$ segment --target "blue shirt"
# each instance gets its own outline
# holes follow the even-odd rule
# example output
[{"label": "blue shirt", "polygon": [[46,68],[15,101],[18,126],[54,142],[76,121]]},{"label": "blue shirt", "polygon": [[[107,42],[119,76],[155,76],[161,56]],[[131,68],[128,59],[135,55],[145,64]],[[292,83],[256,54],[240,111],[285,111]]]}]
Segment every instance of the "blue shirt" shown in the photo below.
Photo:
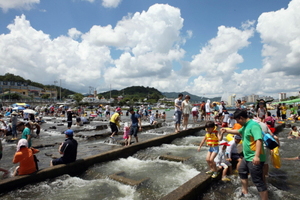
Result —
[{"label": "blue shirt", "polygon": [[138,125],[138,119],[142,117],[138,114],[136,113],[134,113],[131,115],[131,119],[132,123],[131,126],[133,127],[137,127]]}]

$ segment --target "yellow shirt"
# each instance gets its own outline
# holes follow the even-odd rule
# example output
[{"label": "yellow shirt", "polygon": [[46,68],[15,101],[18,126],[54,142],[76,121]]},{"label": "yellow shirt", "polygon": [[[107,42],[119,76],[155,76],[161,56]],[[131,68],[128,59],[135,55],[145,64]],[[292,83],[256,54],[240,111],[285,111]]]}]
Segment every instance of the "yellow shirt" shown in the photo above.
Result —
[{"label": "yellow shirt", "polygon": [[286,114],[287,108],[286,106],[282,106],[281,108],[282,110],[282,114]]},{"label": "yellow shirt", "polygon": [[120,116],[118,112],[116,112],[111,116],[110,121],[110,122],[114,123],[118,126],[120,126],[119,123]]}]

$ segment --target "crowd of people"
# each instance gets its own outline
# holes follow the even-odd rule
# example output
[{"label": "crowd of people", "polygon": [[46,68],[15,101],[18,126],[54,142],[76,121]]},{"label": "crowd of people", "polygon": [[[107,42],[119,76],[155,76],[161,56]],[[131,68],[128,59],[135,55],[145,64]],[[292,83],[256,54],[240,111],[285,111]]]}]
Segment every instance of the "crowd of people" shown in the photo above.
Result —
[{"label": "crowd of people", "polygon": [[[230,181],[227,175],[232,173],[233,166],[239,175],[242,185],[241,197],[251,197],[248,191],[248,174],[250,174],[253,182],[261,196],[261,199],[268,199],[267,187],[265,178],[268,174],[270,160],[270,156],[273,152],[265,146],[263,142],[263,133],[268,134],[276,141],[278,146],[280,146],[279,138],[274,134],[276,130],[275,125],[275,121],[288,120],[292,120],[296,121],[300,115],[300,105],[295,107],[291,105],[288,107],[284,104],[278,104],[277,109],[277,116],[271,114],[267,107],[267,102],[262,99],[258,100],[256,104],[246,110],[245,101],[237,100],[236,105],[236,111],[233,113],[229,113],[224,102],[215,102],[211,103],[210,100],[204,101],[199,106],[192,106],[190,102],[190,96],[179,94],[174,102],[175,110],[174,116],[175,122],[175,132],[181,131],[181,124],[184,131],[187,127],[189,115],[193,116],[193,123],[200,121],[206,121],[205,127],[206,131],[205,138],[199,143],[198,151],[201,151],[203,145],[207,145],[208,149],[206,160],[209,169],[206,173],[211,175],[214,178],[218,177],[219,169],[223,169],[222,176],[222,181]],[[300,138],[300,132],[296,126],[293,126],[287,138]],[[232,134],[232,139],[229,141],[224,140],[225,134],[229,135]],[[242,142],[242,153],[240,153],[236,147]],[[299,160],[299,156],[294,158],[287,158],[287,160]]]},{"label": "crowd of people", "polygon": [[[184,131],[188,128],[189,118],[192,114],[193,122],[206,121],[205,127],[206,131],[205,137],[199,144],[198,151],[201,151],[203,144],[209,147],[206,158],[209,170],[205,173],[211,174],[212,178],[218,177],[219,169],[223,169],[222,176],[222,181],[230,181],[227,175],[232,173],[232,169],[235,168],[240,177],[242,184],[242,192],[241,196],[249,197],[248,190],[248,172],[251,176],[252,180],[260,194],[262,199],[267,199],[267,189],[265,180],[265,176],[268,172],[268,157],[269,151],[263,146],[262,131],[269,134],[279,142],[278,138],[274,135],[275,129],[275,121],[283,120],[287,120],[287,111],[290,110],[290,118],[297,121],[300,110],[300,106],[295,107],[278,104],[276,112],[277,116],[272,115],[267,109],[265,101],[261,99],[257,102],[257,106],[252,106],[250,110],[244,109],[245,102],[237,101],[236,106],[237,110],[233,113],[229,113],[224,102],[215,103],[211,103],[210,100],[204,101],[198,107],[191,104],[189,95],[179,94],[174,102],[175,110],[174,116],[175,120],[175,132],[181,132],[181,124]],[[32,174],[38,170],[37,161],[35,154],[39,152],[39,150],[32,148],[31,140],[33,136],[33,131],[36,130],[36,136],[39,135],[42,117],[37,118],[10,110],[6,110],[10,113],[10,118],[8,123],[3,120],[3,115],[0,115],[0,123],[2,123],[1,133],[4,135],[12,134],[12,139],[18,138],[18,132],[22,133],[21,138],[18,143],[16,152],[13,159],[13,163],[19,163],[19,166],[15,169],[14,175]],[[61,158],[50,160],[50,166],[61,164],[67,164],[76,160],[78,143],[73,137],[74,133],[72,129],[74,114],[76,117],[76,123],[79,127],[82,120],[79,116],[86,116],[85,108],[81,107],[75,110],[63,107],[49,107],[49,109],[41,109],[36,111],[39,116],[47,115],[54,116],[66,116],[68,125],[68,130],[64,131],[66,139],[59,147],[58,152],[63,155]],[[143,106],[135,110],[131,107],[127,110],[126,115],[130,115],[130,123],[126,122],[123,128],[123,138],[125,141],[125,146],[131,145],[131,141],[133,136],[138,143],[138,132],[142,131],[141,121],[144,119],[149,120],[150,124],[154,126],[157,122],[156,119],[160,118],[166,120],[166,112],[159,113],[158,110],[154,112]],[[121,120],[122,111],[120,107],[112,108],[107,104],[104,108],[105,119],[108,119],[111,130],[110,138],[114,138],[121,128],[120,124]],[[292,126],[288,136],[290,138],[299,138],[300,134],[296,126]],[[95,109],[95,114],[102,117],[102,107]],[[241,155],[236,147],[243,141],[243,150]],[[232,140],[228,141],[224,140],[226,134],[233,134]],[[7,170],[0,168],[4,176],[8,174]],[[0,146],[0,157],[2,157],[2,146]],[[20,117],[24,120],[19,121]]]}]

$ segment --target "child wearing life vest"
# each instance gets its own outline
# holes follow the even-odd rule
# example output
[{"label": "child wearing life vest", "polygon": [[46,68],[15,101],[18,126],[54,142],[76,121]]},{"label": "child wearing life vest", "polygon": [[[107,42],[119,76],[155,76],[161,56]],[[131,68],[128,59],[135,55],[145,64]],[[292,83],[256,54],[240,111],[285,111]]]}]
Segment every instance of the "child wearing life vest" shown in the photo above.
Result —
[{"label": "child wearing life vest", "polygon": [[219,133],[216,129],[217,128],[214,122],[212,121],[208,121],[205,126],[207,133],[206,133],[204,138],[201,142],[198,148],[198,151],[200,151],[202,146],[206,141],[206,143],[209,148],[208,152],[207,153],[206,160],[208,164],[210,170],[205,173],[207,174],[212,174],[212,178],[216,178],[218,175],[216,164],[214,161],[214,160],[217,155],[219,151],[219,140],[220,142],[223,138],[223,133]]}]

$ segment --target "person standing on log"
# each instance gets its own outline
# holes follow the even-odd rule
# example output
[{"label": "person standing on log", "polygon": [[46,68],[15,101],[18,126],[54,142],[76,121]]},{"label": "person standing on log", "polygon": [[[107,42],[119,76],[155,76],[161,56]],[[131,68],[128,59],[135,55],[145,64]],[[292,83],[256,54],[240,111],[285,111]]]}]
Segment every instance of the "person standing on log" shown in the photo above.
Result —
[{"label": "person standing on log", "polygon": [[129,135],[128,141],[128,145],[132,144],[131,143],[132,134],[135,138],[137,143],[138,143],[138,138],[137,133],[140,131],[142,131],[141,122],[141,116],[139,114],[135,113],[133,108],[131,107],[129,110],[129,111],[131,114],[131,123]]}]

